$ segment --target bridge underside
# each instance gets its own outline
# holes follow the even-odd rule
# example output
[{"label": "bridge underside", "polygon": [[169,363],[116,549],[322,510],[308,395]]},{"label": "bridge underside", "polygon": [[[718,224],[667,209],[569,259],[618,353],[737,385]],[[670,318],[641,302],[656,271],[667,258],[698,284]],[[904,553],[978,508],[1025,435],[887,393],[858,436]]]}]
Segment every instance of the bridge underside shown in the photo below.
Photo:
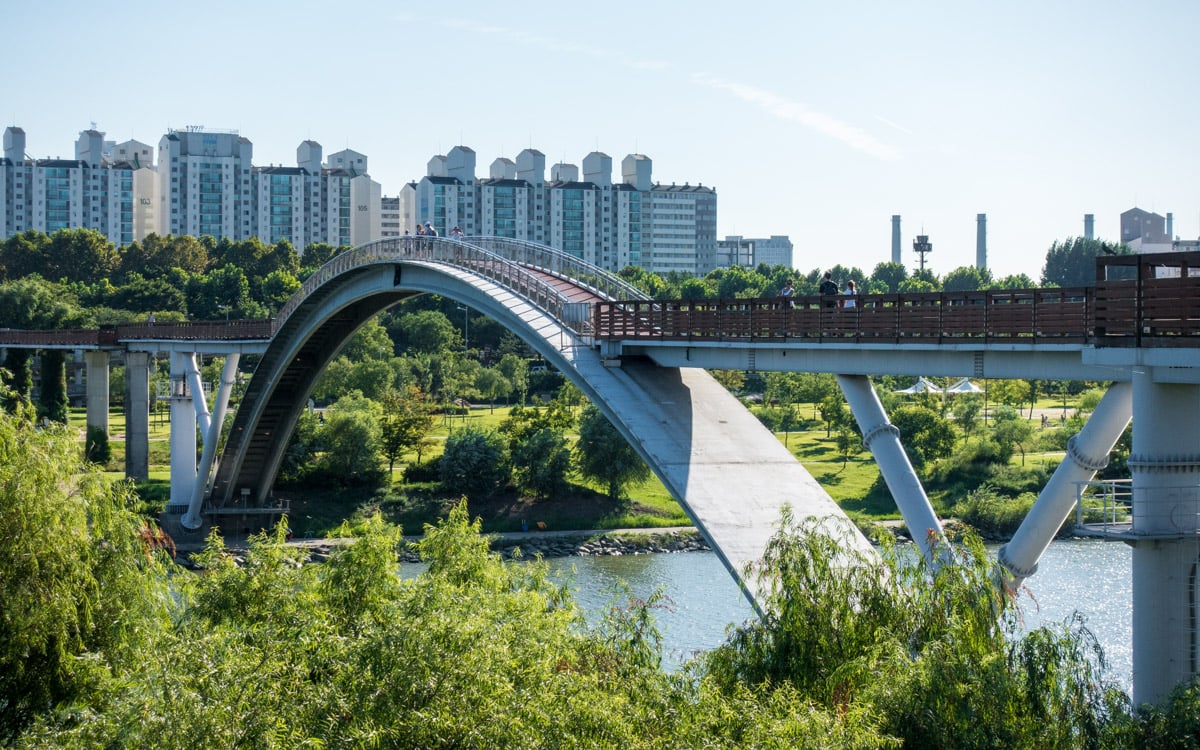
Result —
[{"label": "bridge underside", "polygon": [[[790,504],[798,517],[845,518],[844,513],[787,449],[734,397],[702,369],[655,366],[646,360],[626,360],[618,367],[526,299],[464,269],[415,261],[368,266],[337,278],[290,316],[259,364],[238,413],[209,498],[209,508],[222,506],[247,489],[259,503],[268,497],[290,435],[320,372],[354,330],[376,313],[409,296],[428,292],[450,297],[498,320],[553,363],[597,405],[658,475],[738,581],[747,564],[758,561],[777,526],[783,505]],[[840,529],[854,546],[870,551],[870,545],[848,521]]]}]

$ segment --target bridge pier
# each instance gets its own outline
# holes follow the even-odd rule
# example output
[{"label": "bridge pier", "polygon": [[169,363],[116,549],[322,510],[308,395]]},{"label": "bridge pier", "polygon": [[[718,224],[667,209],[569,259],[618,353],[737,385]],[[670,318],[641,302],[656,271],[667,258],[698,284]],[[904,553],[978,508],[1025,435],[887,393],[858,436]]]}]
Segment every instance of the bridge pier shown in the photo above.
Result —
[{"label": "bridge pier", "polygon": [[109,431],[109,359],[109,352],[105,350],[89,350],[84,353],[86,369],[86,426],[89,433],[94,430],[102,431],[107,438]]},{"label": "bridge pier", "polygon": [[126,476],[131,479],[141,481],[148,479],[149,467],[149,371],[150,353],[130,351],[125,354],[126,376],[125,404],[126,424]]},{"label": "bridge pier", "polygon": [[901,512],[910,535],[927,560],[932,560],[932,540],[943,537],[942,526],[899,439],[899,431],[890,421],[868,377],[861,375],[839,375],[836,378],[863,434],[863,443],[871,452],[889,489]]},{"label": "bridge pier", "polygon": [[1133,603],[1133,699],[1138,703],[1162,703],[1173,687],[1191,678],[1197,671],[1197,623],[1199,603],[1196,594],[1200,548],[1198,540],[1200,505],[1200,422],[1200,384],[1153,382],[1153,368],[1133,369],[1133,413],[1137,415],[1129,464],[1133,489],[1132,593]]},{"label": "bridge pier", "polygon": [[170,353],[170,404],[171,426],[170,434],[171,480],[170,503],[172,507],[186,506],[190,501],[193,486],[196,480],[197,462],[197,419],[187,381],[189,370],[195,367],[194,354],[174,351]]}]

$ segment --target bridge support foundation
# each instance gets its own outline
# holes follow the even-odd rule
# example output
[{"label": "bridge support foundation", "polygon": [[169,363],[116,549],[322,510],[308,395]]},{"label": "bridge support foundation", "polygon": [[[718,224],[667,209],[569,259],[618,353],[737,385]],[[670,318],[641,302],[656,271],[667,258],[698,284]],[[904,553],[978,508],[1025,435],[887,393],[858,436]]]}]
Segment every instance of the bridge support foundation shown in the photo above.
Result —
[{"label": "bridge support foundation", "polygon": [[127,352],[125,356],[126,374],[125,411],[126,415],[126,474],[128,478],[141,481],[148,479],[149,467],[149,372],[150,354],[146,352]]},{"label": "bridge support foundation", "polygon": [[864,446],[870,450],[890,491],[900,510],[910,534],[927,560],[932,560],[931,539],[943,536],[942,526],[900,441],[898,428],[891,424],[868,377],[859,375],[836,375],[837,380],[862,432]]},{"label": "bridge support foundation", "polygon": [[86,425],[88,431],[101,430],[107,436],[109,432],[109,352],[104,350],[89,350],[84,353],[86,369]]},{"label": "bridge support foundation", "polygon": [[[171,429],[170,434],[171,482],[170,505],[174,507],[185,506],[189,503],[196,478],[197,462],[196,454],[197,444],[196,440],[197,420],[187,382],[189,369],[196,367],[192,353],[172,352],[170,356],[170,401]],[[198,397],[203,398],[202,392]]]},{"label": "bridge support foundation", "polygon": [[1133,376],[1133,412],[1137,415],[1129,464],[1133,488],[1132,594],[1133,600],[1133,698],[1138,703],[1161,703],[1175,685],[1189,679],[1197,672],[1197,564],[1200,559],[1200,453],[1200,385],[1153,382],[1150,368],[1135,368]]}]

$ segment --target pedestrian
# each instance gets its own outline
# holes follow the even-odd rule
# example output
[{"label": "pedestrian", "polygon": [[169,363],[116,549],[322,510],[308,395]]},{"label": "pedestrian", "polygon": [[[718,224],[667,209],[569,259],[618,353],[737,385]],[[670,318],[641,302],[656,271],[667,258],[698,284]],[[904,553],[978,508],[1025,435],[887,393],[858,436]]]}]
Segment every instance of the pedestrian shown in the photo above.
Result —
[{"label": "pedestrian", "polygon": [[456,225],[451,231],[450,234],[451,239],[457,240],[461,240],[464,236],[464,234],[460,227]]},{"label": "pedestrian", "polygon": [[837,302],[836,297],[840,292],[837,283],[833,281],[831,271],[826,271],[822,281],[819,286],[819,295],[832,298],[825,301],[825,307],[837,307]]},{"label": "pedestrian", "polygon": [[856,283],[853,279],[847,281],[847,285],[844,294],[847,298],[843,301],[843,308],[854,308],[856,304],[855,294],[857,294]]},{"label": "pedestrian", "polygon": [[435,238],[439,235],[430,222],[426,221],[424,224],[424,234],[426,238],[426,244],[432,253],[434,243],[429,238]]},{"label": "pedestrian", "polygon": [[403,236],[404,240],[403,244],[404,250],[406,254],[411,254],[412,248],[412,236],[409,229],[406,228]]},{"label": "pedestrian", "polygon": [[786,281],[779,295],[783,298],[784,306],[791,309],[794,305],[794,287],[793,282],[789,277]]}]

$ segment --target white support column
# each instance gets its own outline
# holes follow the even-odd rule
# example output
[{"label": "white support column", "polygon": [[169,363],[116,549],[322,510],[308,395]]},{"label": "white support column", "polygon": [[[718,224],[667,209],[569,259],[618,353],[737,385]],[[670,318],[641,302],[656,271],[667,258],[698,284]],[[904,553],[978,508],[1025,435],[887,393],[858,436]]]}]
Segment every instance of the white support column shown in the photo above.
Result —
[{"label": "white support column", "polygon": [[126,477],[135,480],[144,480],[148,478],[149,470],[149,372],[150,354],[146,352],[126,352],[125,357],[126,377],[125,403],[126,425]]},{"label": "white support column", "polygon": [[212,475],[212,465],[228,405],[228,401],[236,378],[239,354],[232,353],[227,356],[214,406],[215,410],[208,429],[205,433],[200,465],[187,512],[180,521],[186,529],[198,529],[202,524],[200,509]]},{"label": "white support column", "polygon": [[1014,578],[1005,585],[1015,591],[1025,579],[1036,571],[1037,563],[1076,504],[1078,483],[1090,481],[1100,469],[1107,465],[1109,454],[1129,422],[1132,414],[1133,386],[1127,382],[1117,382],[1110,387],[1079,434],[1068,440],[1066,458],[1060,463],[1012,538],[998,553],[998,561]]},{"label": "white support column", "polygon": [[186,383],[188,364],[192,359],[191,353],[171,352],[170,357],[170,393],[171,437],[170,447],[171,463],[171,480],[170,505],[177,507],[188,504],[196,478],[196,417]]},{"label": "white support column", "polygon": [[863,443],[872,453],[887,485],[900,510],[910,534],[926,559],[932,560],[930,536],[943,537],[943,529],[899,439],[899,430],[890,423],[868,377],[856,375],[836,375],[837,380],[849,404],[863,435]]},{"label": "white support column", "polygon": [[1160,703],[1178,683],[1191,678],[1197,671],[1197,564],[1200,553],[1197,522],[1200,511],[1200,402],[1200,385],[1153,382],[1150,368],[1136,368],[1133,375],[1133,411],[1135,415],[1132,452],[1128,461],[1133,485],[1133,510],[1132,575],[1133,697],[1136,703]]},{"label": "white support column", "polygon": [[107,436],[109,432],[109,352],[105,350],[89,350],[84,353],[86,368],[86,425],[88,430],[102,431]]},{"label": "white support column", "polygon": [[207,435],[209,430],[211,417],[205,396],[195,353],[186,356],[186,374],[193,405],[201,435]]}]

